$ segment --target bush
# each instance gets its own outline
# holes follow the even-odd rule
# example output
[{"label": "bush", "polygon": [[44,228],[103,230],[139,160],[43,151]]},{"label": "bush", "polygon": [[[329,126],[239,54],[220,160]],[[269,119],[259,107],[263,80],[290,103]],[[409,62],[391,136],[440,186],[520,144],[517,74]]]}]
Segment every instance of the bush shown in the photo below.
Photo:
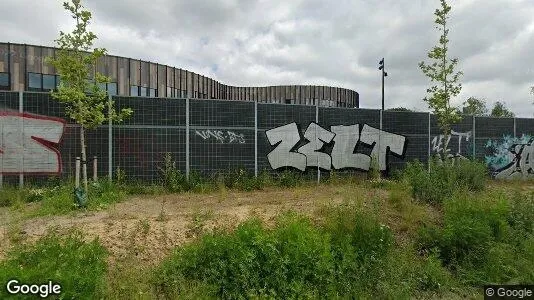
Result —
[{"label": "bush", "polygon": [[191,285],[204,287],[211,293],[205,296],[227,298],[258,297],[277,298],[328,298],[343,295],[371,295],[377,285],[377,279],[384,277],[383,268],[393,240],[390,230],[373,219],[359,212],[333,209],[329,211],[322,227],[314,226],[308,219],[291,214],[284,215],[278,219],[276,227],[271,230],[264,228],[259,220],[253,219],[241,224],[233,233],[217,232],[206,235],[200,240],[178,249],[162,263],[155,273],[154,284],[158,293],[168,298],[180,298],[187,294]]},{"label": "bush", "polygon": [[514,207],[504,194],[497,194],[489,193],[476,196],[458,195],[444,203],[444,217],[442,227],[422,228],[419,239],[422,249],[429,251],[435,249],[443,263],[465,283],[473,285],[479,285],[492,283],[503,284],[513,281],[520,282],[531,282],[534,275],[534,261],[528,258],[534,258],[534,248],[530,245],[534,237],[528,230],[530,225],[524,226],[524,216],[518,212],[518,207]]},{"label": "bush", "polygon": [[[6,260],[0,263],[0,282],[5,283],[14,278],[25,284],[35,283],[44,284],[50,280],[61,285],[61,299],[90,299],[99,298],[103,290],[106,270],[106,252],[103,246],[96,240],[86,242],[80,232],[73,231],[63,237],[52,232],[38,240],[35,244],[23,246],[8,253]],[[7,290],[3,287],[0,291],[0,298],[8,298],[14,296],[5,294]]]},{"label": "bush", "polygon": [[479,162],[459,159],[454,161],[451,160],[443,162],[434,160],[430,160],[430,171],[419,161],[408,162],[402,177],[409,183],[412,188],[412,193],[414,197],[428,203],[435,204],[440,204],[446,199],[451,198],[456,191],[461,190],[475,191],[477,192],[483,190],[486,184],[488,171],[484,163]]}]

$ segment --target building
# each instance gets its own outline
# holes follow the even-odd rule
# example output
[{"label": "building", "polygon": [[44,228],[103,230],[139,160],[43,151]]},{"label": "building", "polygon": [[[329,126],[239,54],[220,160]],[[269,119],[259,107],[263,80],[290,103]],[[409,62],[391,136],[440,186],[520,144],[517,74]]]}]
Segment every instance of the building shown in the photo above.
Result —
[{"label": "building", "polygon": [[[130,58],[108,55],[98,61],[98,71],[107,76],[112,80],[104,87],[111,95],[178,98],[217,99],[265,102],[275,103],[315,105],[315,101],[319,100],[319,106],[346,107],[359,107],[359,94],[355,91],[343,88],[324,86],[296,85],[256,87],[240,87],[227,85],[196,73],[166,65]],[[56,49],[51,47],[11,43],[0,43],[0,90],[23,91],[48,91],[54,88],[59,82],[60,78],[55,72],[55,68],[45,62],[45,57],[54,56]]]}]

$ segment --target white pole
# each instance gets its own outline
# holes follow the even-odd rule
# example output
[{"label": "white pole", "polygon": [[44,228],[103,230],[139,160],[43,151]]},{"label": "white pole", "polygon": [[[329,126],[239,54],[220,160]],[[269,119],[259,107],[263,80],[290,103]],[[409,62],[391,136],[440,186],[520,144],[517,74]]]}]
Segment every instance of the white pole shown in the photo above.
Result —
[{"label": "white pole", "polygon": [[[315,119],[317,126],[319,122],[319,99],[316,99],[316,121]],[[320,181],[320,172],[319,161],[319,157],[317,154],[317,182],[319,185]],[[318,129],[316,127],[315,135],[315,139],[316,147],[315,147],[317,150],[317,131]]]},{"label": "white pole", "polygon": [[189,94],[186,100],[186,138],[185,136],[186,142],[186,147],[185,151],[186,159],[186,178],[189,179],[190,171],[190,132],[189,134],[190,120],[189,121],[190,116],[189,109],[190,103]]},{"label": "white pole", "polygon": [[80,161],[80,157],[76,157],[75,170],[75,187],[78,188],[80,187],[80,170],[81,166]]},{"label": "white pole", "polygon": [[94,156],[93,159],[93,181],[96,182],[97,180],[97,156]]},{"label": "white pole", "polygon": [[[112,153],[113,149],[112,144],[113,144],[112,133],[112,120],[110,117],[108,125],[108,173],[109,179],[111,182],[113,177],[112,158]],[[112,96],[108,95],[108,104],[111,109],[111,107]]]},{"label": "white pole", "polygon": [[254,131],[255,153],[255,177],[259,176],[258,175],[258,116],[257,112],[258,104],[258,100],[256,96],[254,108],[255,127]]},{"label": "white pole", "polygon": [[[21,149],[23,153],[20,153],[21,157],[21,173],[19,173],[19,188],[23,189],[24,183],[24,149]],[[23,92],[19,90],[19,113],[23,114]],[[21,132],[24,132],[24,123],[23,118],[20,118],[21,130],[22,128]],[[21,140],[21,145],[25,145],[24,144]]]}]

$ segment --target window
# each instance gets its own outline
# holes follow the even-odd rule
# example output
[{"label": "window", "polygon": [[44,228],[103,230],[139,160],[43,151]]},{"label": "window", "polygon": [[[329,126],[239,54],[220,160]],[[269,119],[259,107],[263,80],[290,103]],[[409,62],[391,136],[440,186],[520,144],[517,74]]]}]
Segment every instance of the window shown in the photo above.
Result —
[{"label": "window", "polygon": [[139,96],[139,86],[133,85],[132,84],[130,91],[130,96]]},{"label": "window", "polygon": [[149,88],[148,91],[149,94],[147,95],[150,97],[158,97],[157,94],[157,89]]},{"label": "window", "polygon": [[0,73],[0,90],[8,90],[10,86],[9,81],[9,74],[7,73]]},{"label": "window", "polygon": [[42,77],[42,79],[43,89],[47,91],[55,89],[56,83],[55,85],[56,76],[54,75],[43,74]]},{"label": "window", "polygon": [[148,95],[147,92],[147,88],[145,87],[140,87],[140,96],[145,97]]},{"label": "window", "polygon": [[167,95],[165,96],[169,97],[173,97],[173,88],[169,87],[167,87],[166,90]]},{"label": "window", "polygon": [[42,74],[36,73],[28,73],[28,86],[30,90],[42,91]]},{"label": "window", "polygon": [[56,86],[57,88],[60,84],[60,75],[56,75]]},{"label": "window", "polygon": [[115,82],[109,82],[111,83],[107,83],[107,90],[108,94],[112,96],[117,95],[117,83]]},{"label": "window", "polygon": [[106,85],[106,83],[98,83],[99,89],[105,91],[107,90]]}]

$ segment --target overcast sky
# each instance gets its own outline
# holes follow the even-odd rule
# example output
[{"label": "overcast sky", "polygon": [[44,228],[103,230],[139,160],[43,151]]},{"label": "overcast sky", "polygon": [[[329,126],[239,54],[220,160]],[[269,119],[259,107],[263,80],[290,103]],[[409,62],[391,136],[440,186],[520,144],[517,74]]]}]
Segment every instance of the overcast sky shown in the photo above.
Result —
[{"label": "overcast sky", "polygon": [[[379,59],[385,56],[387,72],[391,75],[386,78],[386,107],[404,107],[427,111],[427,105],[423,102],[429,82],[417,65],[438,41],[439,33],[434,27],[434,11],[439,5],[439,0],[259,0],[188,0],[135,0],[121,1],[99,0],[81,0],[93,14],[93,22],[90,28],[99,38],[97,46],[106,47],[110,54],[142,59],[191,70],[230,85],[255,86],[296,84],[338,86],[352,89],[360,93],[360,106],[366,108],[379,108],[381,101],[381,77],[377,68]],[[534,0],[453,0],[450,21],[450,54],[459,59],[458,69],[464,72],[462,93],[454,101],[458,106],[470,96],[486,99],[489,107],[496,101],[503,101],[519,117],[534,117],[534,97],[528,93],[534,82]],[[1,0],[0,41],[53,46],[59,30],[71,31],[73,23],[58,0]]]}]

